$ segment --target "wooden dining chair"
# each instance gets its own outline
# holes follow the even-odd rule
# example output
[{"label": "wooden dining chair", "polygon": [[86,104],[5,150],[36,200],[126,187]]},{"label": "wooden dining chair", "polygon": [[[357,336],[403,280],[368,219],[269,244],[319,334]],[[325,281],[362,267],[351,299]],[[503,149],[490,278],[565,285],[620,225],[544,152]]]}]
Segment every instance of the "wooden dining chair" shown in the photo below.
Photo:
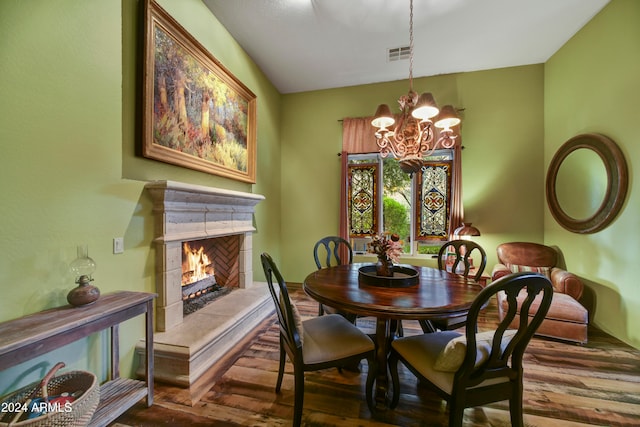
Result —
[{"label": "wooden dining chair", "polygon": [[[400,394],[398,367],[399,360],[425,385],[432,389],[448,402],[450,427],[462,426],[464,408],[509,399],[511,426],[523,426],[523,355],[529,342],[549,309],[554,288],[548,278],[537,273],[515,273],[497,280],[482,290],[472,304],[468,314],[464,335],[454,331],[442,331],[401,338],[392,342],[389,363],[393,387],[391,407],[397,407]],[[477,333],[478,320],[480,312],[492,297],[501,291],[505,293],[508,306],[506,317],[499,322],[494,330]],[[514,318],[519,305],[521,317],[517,329],[507,329]]]},{"label": "wooden dining chair", "polygon": [[[318,269],[339,265],[350,264],[353,262],[353,250],[351,244],[346,240],[338,236],[326,236],[316,242],[313,252],[315,262]],[[340,256],[341,247],[345,248],[346,256]]]},{"label": "wooden dining chair", "polygon": [[[487,263],[487,256],[485,250],[478,244],[470,240],[464,240],[460,239],[447,242],[441,246],[438,256],[438,268],[441,270],[449,270],[454,273],[460,274],[465,278],[471,277],[474,281],[479,282]],[[419,321],[420,325],[425,333],[437,330],[454,330],[463,327],[466,322],[467,315],[458,316],[438,319],[422,320]],[[475,268],[472,264],[472,258],[479,262]]]},{"label": "wooden dining chair", "polygon": [[[438,268],[445,271],[450,263],[452,272],[462,274],[465,278],[470,277],[477,282],[479,282],[486,267],[487,261],[487,256],[485,250],[476,242],[469,240],[460,239],[447,242],[440,248],[438,256]],[[475,272],[471,258],[479,259],[480,264],[475,267]],[[451,254],[451,259],[448,259],[448,254]]]},{"label": "wooden dining chair", "polygon": [[372,413],[375,409],[373,399],[373,385],[377,370],[375,354],[375,346],[371,338],[339,314],[329,314],[302,321],[295,305],[291,304],[287,286],[270,254],[262,253],[261,262],[274,304],[280,328],[280,349],[279,368],[275,391],[279,394],[283,378],[286,356],[288,356],[294,367],[294,409],[293,426],[299,426],[301,422],[304,394],[304,372],[336,367],[340,367],[367,359],[368,369],[365,394],[367,404]]},{"label": "wooden dining chair", "polygon": [[[314,246],[313,253],[315,263],[318,269],[353,263],[353,252],[351,244],[346,240],[338,236],[327,236],[317,241]],[[352,323],[355,323],[357,315],[351,313],[343,312],[331,307],[319,303],[319,309],[318,314],[322,315],[326,313],[331,314],[340,314]],[[342,251],[344,254],[340,255]]]}]

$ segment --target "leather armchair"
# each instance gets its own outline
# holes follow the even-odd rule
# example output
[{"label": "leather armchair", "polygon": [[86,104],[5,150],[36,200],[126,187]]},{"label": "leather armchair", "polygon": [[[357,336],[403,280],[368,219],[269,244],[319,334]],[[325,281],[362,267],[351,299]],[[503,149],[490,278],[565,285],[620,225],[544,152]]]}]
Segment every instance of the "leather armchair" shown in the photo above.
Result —
[{"label": "leather armchair", "polygon": [[[543,274],[549,278],[554,288],[554,293],[550,308],[542,324],[537,331],[536,335],[585,344],[589,338],[587,333],[589,317],[588,310],[580,303],[584,290],[584,285],[579,277],[557,266],[558,260],[558,253],[554,248],[540,244],[525,242],[511,242],[499,245],[497,249],[498,264],[492,270],[492,281],[517,271],[531,271]],[[500,319],[504,318],[506,303],[503,295],[498,295],[498,308]],[[519,311],[511,325],[519,321]]]}]

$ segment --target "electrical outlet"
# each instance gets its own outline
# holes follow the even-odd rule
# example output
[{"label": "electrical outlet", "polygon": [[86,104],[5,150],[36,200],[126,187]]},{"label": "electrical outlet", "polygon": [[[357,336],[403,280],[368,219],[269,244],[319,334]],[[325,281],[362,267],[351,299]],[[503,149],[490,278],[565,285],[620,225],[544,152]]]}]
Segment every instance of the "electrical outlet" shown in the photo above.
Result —
[{"label": "electrical outlet", "polygon": [[117,237],[113,239],[113,253],[115,254],[119,254],[124,252],[124,242],[123,237]]}]

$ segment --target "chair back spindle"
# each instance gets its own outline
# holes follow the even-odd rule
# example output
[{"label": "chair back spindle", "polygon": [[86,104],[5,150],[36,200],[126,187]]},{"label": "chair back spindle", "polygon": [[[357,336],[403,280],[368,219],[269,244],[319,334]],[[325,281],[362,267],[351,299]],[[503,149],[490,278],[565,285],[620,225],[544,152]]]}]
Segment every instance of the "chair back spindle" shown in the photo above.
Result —
[{"label": "chair back spindle", "polygon": [[[353,263],[353,251],[350,243],[346,240],[338,236],[328,236],[319,240],[314,247],[314,258],[317,268],[329,267],[338,265],[349,264]],[[342,247],[346,248],[346,257],[340,254]],[[321,261],[321,256],[324,251],[325,256],[324,259],[324,265]]]}]

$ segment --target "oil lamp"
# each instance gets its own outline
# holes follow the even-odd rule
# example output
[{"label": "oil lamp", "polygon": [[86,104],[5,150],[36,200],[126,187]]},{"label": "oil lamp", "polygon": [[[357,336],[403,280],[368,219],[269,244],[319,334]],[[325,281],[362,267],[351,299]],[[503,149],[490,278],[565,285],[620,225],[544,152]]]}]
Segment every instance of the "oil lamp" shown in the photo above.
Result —
[{"label": "oil lamp", "polygon": [[78,286],[72,289],[67,296],[67,301],[74,306],[83,306],[94,302],[100,297],[100,292],[98,288],[90,283],[93,281],[92,275],[96,268],[96,264],[94,260],[88,256],[88,249],[86,245],[77,245],[77,258],[70,263],[69,270],[73,273],[75,282]]}]

